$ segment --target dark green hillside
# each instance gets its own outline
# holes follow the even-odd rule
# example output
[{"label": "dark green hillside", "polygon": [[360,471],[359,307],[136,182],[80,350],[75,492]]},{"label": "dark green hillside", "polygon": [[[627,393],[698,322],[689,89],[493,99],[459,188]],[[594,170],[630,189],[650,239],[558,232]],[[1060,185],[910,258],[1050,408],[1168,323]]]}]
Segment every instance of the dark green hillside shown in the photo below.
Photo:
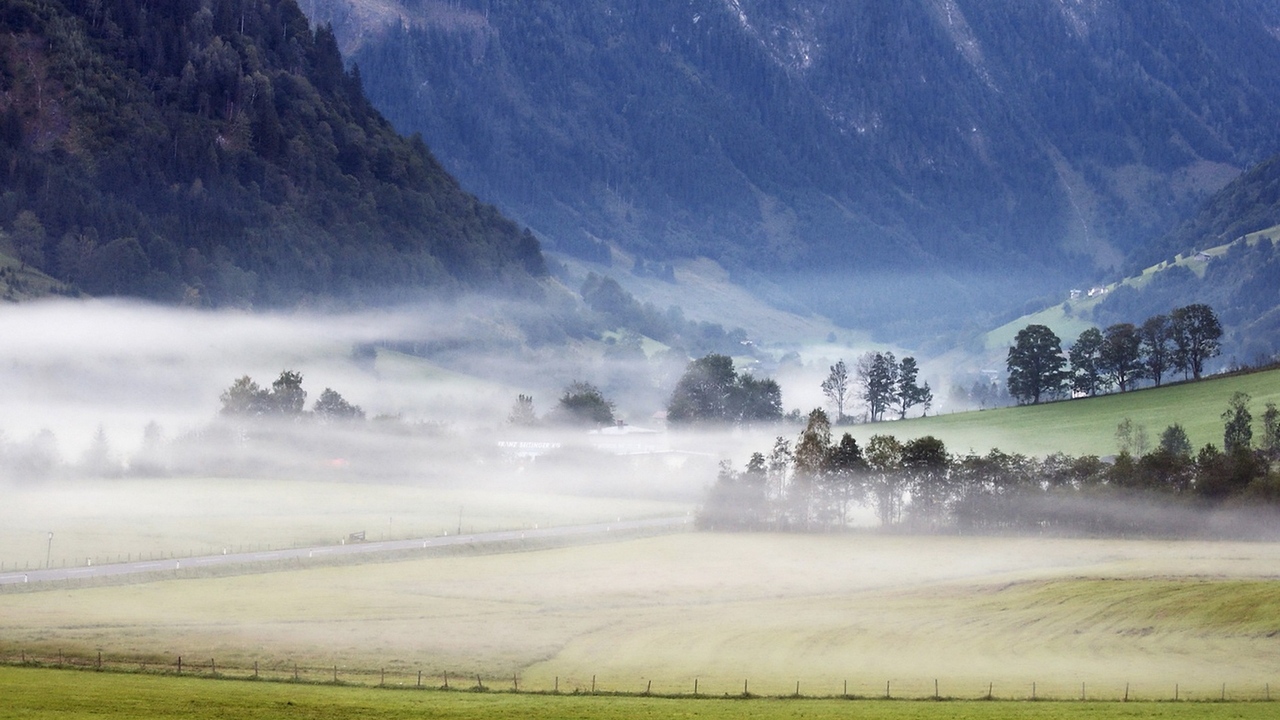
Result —
[{"label": "dark green hillside", "polygon": [[[1185,222],[1154,245],[1157,252],[1162,252],[1166,258],[1177,253],[1189,254],[1233,241],[1242,236],[1280,224],[1280,155],[1276,155],[1252,168],[1209,199],[1195,216]],[[1163,258],[1156,254],[1151,260],[1158,261]]]},{"label": "dark green hillside", "polygon": [[388,300],[409,289],[516,283],[545,271],[534,237],[460,189],[418,138],[402,138],[367,102],[358,71],[346,71],[332,32],[312,28],[292,0],[180,0],[158,4],[128,0],[8,0],[0,10],[0,221],[15,256],[92,294],[132,295],[213,305],[282,304],[332,295]]},{"label": "dark green hillside", "polygon": [[1131,322],[1193,302],[1207,303],[1218,310],[1226,332],[1224,352],[1237,363],[1267,362],[1280,354],[1280,248],[1275,241],[1280,240],[1280,156],[1275,156],[1253,168],[1209,199],[1196,216],[1162,239],[1157,246],[1167,251],[1166,262],[1181,256],[1181,262],[1168,262],[1148,271],[1149,281],[1130,283],[1111,292],[1093,311],[1094,319],[1102,325],[1118,322]]}]

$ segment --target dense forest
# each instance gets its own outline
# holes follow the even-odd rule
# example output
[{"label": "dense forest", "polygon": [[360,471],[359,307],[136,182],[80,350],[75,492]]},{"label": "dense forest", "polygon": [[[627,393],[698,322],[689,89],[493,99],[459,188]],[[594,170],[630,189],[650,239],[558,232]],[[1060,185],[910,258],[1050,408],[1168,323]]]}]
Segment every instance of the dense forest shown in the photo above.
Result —
[{"label": "dense forest", "polygon": [[293,0],[233,0],[150,3],[129,0],[11,0],[0,9],[0,218],[10,250],[22,261],[92,295],[128,295],[202,305],[270,306],[337,296],[375,301],[400,299],[405,292],[495,284],[516,289],[546,271],[538,242],[532,235],[458,187],[418,137],[401,137],[366,100],[358,68],[346,69],[333,34],[326,26],[313,29]]}]

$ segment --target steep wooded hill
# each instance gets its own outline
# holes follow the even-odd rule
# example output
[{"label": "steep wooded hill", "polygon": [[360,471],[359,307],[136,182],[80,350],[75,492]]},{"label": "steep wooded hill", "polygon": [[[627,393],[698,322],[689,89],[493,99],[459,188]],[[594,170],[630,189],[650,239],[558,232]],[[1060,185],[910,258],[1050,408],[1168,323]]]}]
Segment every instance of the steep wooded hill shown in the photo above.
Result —
[{"label": "steep wooded hill", "polygon": [[8,0],[0,10],[0,223],[17,258],[91,294],[130,295],[211,305],[276,305],[338,297],[385,301],[423,290],[485,285],[525,285],[545,271],[539,244],[531,234],[461,189],[417,137],[404,138],[374,109],[364,95],[360,75],[346,70],[335,39],[327,27],[313,30],[293,0],[182,0],[154,3],[131,0]]}]

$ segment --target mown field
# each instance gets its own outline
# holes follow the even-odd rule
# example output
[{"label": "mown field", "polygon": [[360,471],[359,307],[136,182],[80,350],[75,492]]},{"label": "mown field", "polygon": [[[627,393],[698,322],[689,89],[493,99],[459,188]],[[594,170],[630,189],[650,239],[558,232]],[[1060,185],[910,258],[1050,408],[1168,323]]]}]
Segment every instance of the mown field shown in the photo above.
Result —
[{"label": "mown field", "polygon": [[1075,455],[1109,455],[1117,453],[1116,426],[1126,418],[1145,428],[1152,448],[1158,445],[1160,433],[1172,423],[1182,424],[1195,448],[1211,442],[1222,447],[1222,413],[1234,391],[1247,392],[1252,398],[1252,409],[1257,423],[1268,401],[1280,404],[1280,369],[1256,373],[1062,402],[929,417],[882,424],[854,426],[851,431],[861,442],[875,433],[893,434],[902,440],[931,434],[941,438],[952,452],[985,451],[995,447],[1005,451],[1041,456],[1057,452]]},{"label": "mown field", "polygon": [[689,504],[632,498],[572,496],[523,491],[517,487],[474,489],[291,480],[204,478],[163,478],[155,479],[121,479],[6,486],[0,508],[0,562],[5,570],[42,567],[47,557],[55,567],[154,557],[182,556],[308,545],[336,544],[350,533],[364,531],[369,540],[435,536],[458,531],[472,532],[591,523],[613,519],[681,515],[689,510]]},{"label": "mown field", "polygon": [[387,669],[390,684],[411,684],[420,670],[431,684],[480,676],[494,688],[585,690],[668,693],[740,694],[745,680],[753,693],[832,695],[882,696],[888,682],[894,697],[925,697],[935,693],[957,698],[1004,697],[1077,698],[1083,683],[1090,698],[1170,699],[1261,698],[1280,678],[1280,544],[995,538],[730,535],[691,533],[626,542],[482,557],[455,557],[117,586],[0,593],[0,658],[103,655],[168,668],[182,655],[190,667],[215,660],[224,673],[246,675],[255,663],[278,674],[299,665],[303,679],[357,678],[376,684],[377,671]]},{"label": "mown field", "polygon": [[389,691],[377,689],[225,681],[0,667],[0,718],[126,718],[145,720],[153,718],[216,718],[220,720],[360,718],[370,720],[428,717],[452,720],[470,720],[596,718],[601,720],[659,718],[744,718],[762,720],[845,718],[853,716],[875,720],[983,719],[988,720],[1055,718],[1209,720],[1236,718],[1244,720],[1274,717],[1275,704],[1265,703],[968,702],[927,702],[761,699],[683,699],[628,697],[515,695],[491,693]]}]

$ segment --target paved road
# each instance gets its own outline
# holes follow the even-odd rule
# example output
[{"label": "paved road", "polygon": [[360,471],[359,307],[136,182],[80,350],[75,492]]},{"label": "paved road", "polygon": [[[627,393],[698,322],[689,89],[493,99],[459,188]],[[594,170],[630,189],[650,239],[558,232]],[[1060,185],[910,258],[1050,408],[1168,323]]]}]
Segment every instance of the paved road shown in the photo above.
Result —
[{"label": "paved road", "polygon": [[360,555],[373,555],[456,545],[471,545],[480,546],[527,539],[606,536],[612,533],[639,530],[678,530],[691,524],[690,516],[523,530],[504,531],[390,541],[357,543],[333,546],[321,546],[242,553],[233,553],[175,559],[144,561],[0,573],[0,585],[6,585],[76,579],[88,579],[169,571],[274,562],[295,559],[315,559]]}]

